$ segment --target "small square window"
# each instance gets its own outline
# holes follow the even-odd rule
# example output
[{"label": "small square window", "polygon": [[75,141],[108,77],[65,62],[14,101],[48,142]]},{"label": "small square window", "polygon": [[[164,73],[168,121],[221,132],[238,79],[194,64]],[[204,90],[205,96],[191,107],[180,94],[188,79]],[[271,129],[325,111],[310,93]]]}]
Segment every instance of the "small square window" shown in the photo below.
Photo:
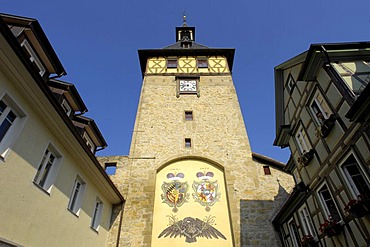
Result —
[{"label": "small square window", "polygon": [[109,175],[114,175],[116,174],[117,164],[118,163],[112,162],[108,163],[105,163],[105,170],[108,176]]},{"label": "small square window", "polygon": [[206,58],[202,59],[204,58],[200,59],[197,60],[197,64],[198,68],[208,68],[208,60]]},{"label": "small square window", "polygon": [[265,176],[266,175],[271,175],[271,172],[269,166],[263,166]]},{"label": "small square window", "polygon": [[189,138],[185,138],[185,147],[187,148],[191,148],[191,139]]},{"label": "small square window", "polygon": [[168,59],[167,62],[167,68],[177,68],[177,59]]},{"label": "small square window", "polygon": [[185,111],[185,120],[188,121],[192,121],[193,119],[193,112],[191,111]]}]

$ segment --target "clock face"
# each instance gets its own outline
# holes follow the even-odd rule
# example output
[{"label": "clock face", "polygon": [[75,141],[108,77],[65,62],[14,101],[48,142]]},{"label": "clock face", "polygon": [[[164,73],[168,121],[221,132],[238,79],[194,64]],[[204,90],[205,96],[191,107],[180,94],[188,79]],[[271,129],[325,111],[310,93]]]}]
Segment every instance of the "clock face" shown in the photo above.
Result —
[{"label": "clock face", "polygon": [[196,92],[197,90],[197,81],[195,80],[180,80],[179,82],[180,92]]}]

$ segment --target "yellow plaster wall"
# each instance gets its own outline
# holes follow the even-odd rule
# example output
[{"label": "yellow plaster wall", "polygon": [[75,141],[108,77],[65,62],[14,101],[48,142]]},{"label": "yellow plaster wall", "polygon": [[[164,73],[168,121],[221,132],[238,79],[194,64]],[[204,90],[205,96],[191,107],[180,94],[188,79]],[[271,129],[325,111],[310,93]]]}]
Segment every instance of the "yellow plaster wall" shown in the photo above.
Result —
[{"label": "yellow plaster wall", "polygon": [[[197,68],[197,58],[199,57],[193,56],[182,56],[180,57],[175,57],[178,59],[178,63],[177,68],[167,68],[166,57],[153,57],[148,59],[147,63],[146,74],[169,74],[173,73],[188,74],[193,74],[222,73],[229,73],[230,71],[228,67],[227,61],[225,57],[221,56],[211,56],[207,57],[208,59],[208,68]],[[200,57],[204,59],[204,56]]]},{"label": "yellow plaster wall", "polygon": [[[182,160],[169,165],[157,172],[154,204],[153,221],[152,246],[187,246],[190,244],[185,242],[185,235],[176,238],[166,237],[158,238],[162,231],[169,227],[169,216],[175,216],[177,220],[182,220],[186,217],[198,218],[203,221],[210,216],[214,216],[214,225],[211,225],[222,233],[226,238],[226,240],[220,237],[209,239],[199,236],[196,237],[196,242],[192,243],[192,246],[232,246],[232,240],[230,224],[230,218],[225,185],[224,175],[223,171],[210,164],[203,161],[195,160]],[[216,196],[219,192],[219,197],[214,204],[209,206],[209,212],[205,207],[195,200],[196,193],[193,188],[193,183],[203,181],[195,175],[199,172],[205,173],[210,172],[214,173],[214,177],[208,180],[211,182],[215,182],[219,185],[216,190]],[[172,181],[166,177],[170,173],[176,174],[183,173],[185,177],[179,181],[188,185],[188,189],[185,195],[185,203],[176,209],[165,202],[161,197],[166,195],[162,188],[163,182],[170,183]]]},{"label": "yellow plaster wall", "polygon": [[[105,246],[110,223],[111,205],[102,192],[95,184],[95,178],[90,178],[85,171],[88,160],[82,159],[83,155],[75,155],[75,150],[79,150],[78,146],[68,146],[58,138],[48,125],[50,122],[38,110],[34,103],[21,88],[17,88],[17,84],[0,72],[0,98],[7,92],[27,116],[25,122],[15,143],[11,148],[5,160],[0,160],[0,199],[1,203],[0,218],[0,238],[25,246]],[[49,194],[34,184],[33,180],[46,148],[51,143],[62,156],[57,177],[51,189]],[[70,212],[67,208],[73,184],[78,173],[87,182],[81,210],[78,217]],[[104,204],[101,223],[98,234],[90,228],[96,195],[100,197]]]}]

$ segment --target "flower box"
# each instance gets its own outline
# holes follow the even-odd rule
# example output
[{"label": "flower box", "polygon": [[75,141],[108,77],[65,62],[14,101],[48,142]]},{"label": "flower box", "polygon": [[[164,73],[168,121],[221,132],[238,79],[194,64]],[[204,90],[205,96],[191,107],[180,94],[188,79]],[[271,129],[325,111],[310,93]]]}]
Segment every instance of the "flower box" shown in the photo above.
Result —
[{"label": "flower box", "polygon": [[307,235],[303,236],[303,237],[301,241],[301,246],[304,247],[317,247],[317,242],[313,237],[312,235]]},{"label": "flower box", "polygon": [[303,153],[301,157],[298,158],[298,163],[302,165],[302,166],[306,166],[310,163],[314,156],[315,151],[316,150],[312,149],[310,151]]},{"label": "flower box", "polygon": [[319,137],[325,138],[329,135],[331,131],[334,127],[335,126],[336,116],[333,114],[331,114],[328,119],[323,120],[322,124],[316,129],[316,136]]},{"label": "flower box", "polygon": [[356,218],[360,218],[370,214],[370,200],[365,196],[359,195],[358,200],[353,199],[348,202],[344,209],[346,212]]},{"label": "flower box", "polygon": [[342,226],[339,224],[335,224],[337,225],[330,226],[325,229],[324,228],[324,232],[329,238],[340,234],[342,230]]},{"label": "flower box", "polygon": [[331,216],[329,216],[329,219],[324,221],[324,223],[322,224],[320,224],[320,229],[321,233],[323,233],[329,238],[340,234],[343,228],[341,224],[333,220]]}]

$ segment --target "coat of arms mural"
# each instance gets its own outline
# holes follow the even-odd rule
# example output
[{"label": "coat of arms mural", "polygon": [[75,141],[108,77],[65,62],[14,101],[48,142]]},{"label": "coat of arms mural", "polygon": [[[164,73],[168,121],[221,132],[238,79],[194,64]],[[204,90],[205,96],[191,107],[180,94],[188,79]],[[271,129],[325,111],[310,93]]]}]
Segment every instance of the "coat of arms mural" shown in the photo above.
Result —
[{"label": "coat of arms mural", "polygon": [[205,210],[208,212],[211,208],[210,207],[214,205],[219,199],[220,198],[219,187],[217,180],[213,181],[211,180],[214,176],[214,172],[208,172],[204,173],[199,171],[196,175],[198,179],[201,179],[198,181],[194,181],[192,186],[194,190],[193,197],[195,201],[199,203],[203,206],[205,206]]},{"label": "coat of arms mural", "polygon": [[188,183],[186,182],[181,182],[181,180],[185,177],[183,173],[173,174],[175,173],[169,173],[168,172],[167,177],[171,182],[163,182],[162,187],[161,186],[163,193],[161,196],[162,200],[162,202],[167,204],[171,207],[173,207],[172,212],[177,212],[178,211],[178,207],[182,206],[189,198],[189,194],[187,193],[188,189]]}]

